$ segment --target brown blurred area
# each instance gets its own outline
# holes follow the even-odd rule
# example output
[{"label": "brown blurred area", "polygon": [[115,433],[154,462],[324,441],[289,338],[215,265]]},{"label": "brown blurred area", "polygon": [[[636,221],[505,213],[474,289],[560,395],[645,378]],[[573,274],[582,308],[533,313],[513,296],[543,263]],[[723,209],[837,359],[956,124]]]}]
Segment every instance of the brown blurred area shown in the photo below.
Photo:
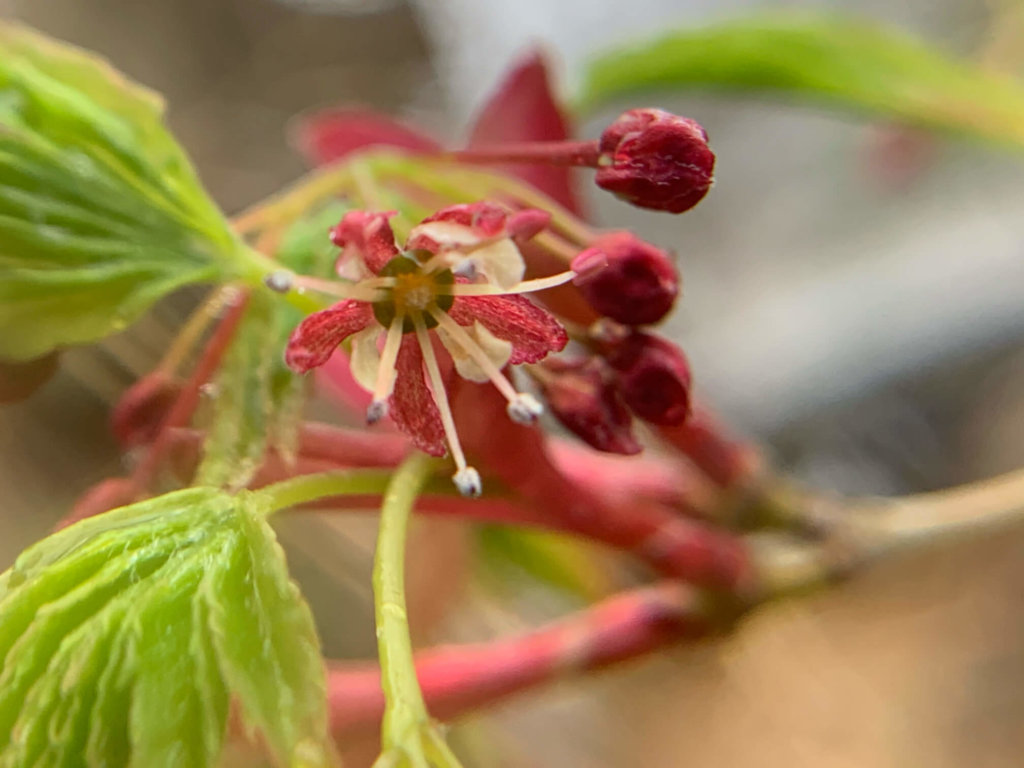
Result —
[{"label": "brown blurred area", "polygon": [[[734,637],[696,649],[683,649],[603,676],[517,699],[456,729],[455,738],[471,766],[511,768],[665,766],[896,768],[901,766],[1011,768],[1024,762],[1024,533],[967,543],[873,571],[828,595],[764,610],[745,623]],[[0,13],[105,55],[123,71],[167,96],[171,126],[190,152],[214,197],[232,213],[302,174],[303,164],[284,144],[288,121],[295,113],[320,105],[357,101],[386,111],[415,110],[434,126],[447,122],[433,74],[433,56],[410,9],[399,2],[374,13],[313,13],[309,2],[286,4],[262,0],[0,0]],[[770,436],[779,460],[808,478],[852,492],[915,491],[1024,466],[1024,358],[1018,346],[987,351],[954,370],[929,371],[801,419]],[[108,409],[121,390],[153,364],[194,295],[168,300],[131,330],[92,349],[69,350],[55,379],[27,402],[0,407],[0,558],[6,566],[25,545],[43,536],[87,486],[123,468],[107,426]],[[458,526],[419,525],[412,546],[411,584],[424,635],[457,640],[520,630],[569,606],[528,584],[510,605],[472,584],[467,532]],[[336,521],[308,516],[281,525],[293,569],[316,610],[325,648],[337,657],[373,654],[369,583],[373,519]]]}]

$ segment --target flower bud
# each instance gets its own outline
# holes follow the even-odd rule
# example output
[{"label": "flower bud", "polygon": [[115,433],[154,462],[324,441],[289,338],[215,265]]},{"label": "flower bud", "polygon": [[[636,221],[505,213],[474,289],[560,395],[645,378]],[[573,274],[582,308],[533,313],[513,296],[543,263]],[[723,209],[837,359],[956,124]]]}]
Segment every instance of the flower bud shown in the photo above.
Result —
[{"label": "flower bud", "polygon": [[563,425],[595,449],[605,452],[630,455],[640,452],[641,448],[632,431],[632,417],[606,375],[603,364],[597,358],[570,362],[552,360],[546,363],[539,378],[549,409]]},{"label": "flower bud", "polygon": [[705,196],[712,184],[715,156],[708,146],[705,130],[696,122],[659,109],[648,108],[627,111],[603,132],[600,141],[600,157],[595,181],[600,187],[639,207],[675,213],[681,213],[693,207]]},{"label": "flower bud", "polygon": [[615,369],[619,390],[625,402],[636,415],[649,422],[660,425],[678,425],[685,421],[690,411],[691,376],[688,364],[681,350],[667,339],[635,331],[606,354],[606,360]]},{"label": "flower bud", "polygon": [[640,325],[654,323],[662,319],[671,309],[679,291],[678,273],[668,254],[625,230],[606,234],[593,240],[590,247],[580,253],[573,259],[571,267],[577,274],[574,282],[592,307],[602,315],[627,325]]},{"label": "flower bud", "polygon": [[173,405],[181,388],[174,379],[161,371],[157,370],[141,378],[125,391],[111,413],[111,426],[114,434],[123,447],[132,447],[148,443],[154,439],[167,413]]}]

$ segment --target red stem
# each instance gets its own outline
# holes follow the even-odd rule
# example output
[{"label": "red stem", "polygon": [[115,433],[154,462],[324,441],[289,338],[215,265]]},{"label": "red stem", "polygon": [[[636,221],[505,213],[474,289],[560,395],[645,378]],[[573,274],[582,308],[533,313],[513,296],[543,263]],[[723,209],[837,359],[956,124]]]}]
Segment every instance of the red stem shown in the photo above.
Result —
[{"label": "red stem", "polygon": [[525,142],[521,143],[477,146],[447,153],[452,158],[462,162],[483,163],[540,163],[551,165],[597,167],[600,155],[599,142],[595,140],[582,141]]},{"label": "red stem", "polygon": [[760,453],[755,446],[733,439],[725,434],[720,426],[707,411],[697,410],[683,425],[672,427],[660,427],[660,433],[664,439],[684,454],[714,482],[722,488],[733,488],[747,485],[760,475],[763,463]]},{"label": "red stem", "polygon": [[585,478],[572,478],[558,468],[549,455],[546,439],[541,431],[511,422],[504,414],[504,401],[494,388],[462,383],[453,399],[462,442],[480,466],[512,488],[550,528],[579,534],[641,557],[665,575],[710,588],[736,590],[744,588],[752,575],[744,542],[730,533],[684,517],[662,504],[640,498],[617,498],[595,492],[600,484]]},{"label": "red stem", "polygon": [[[579,535],[640,558],[662,574],[706,588],[734,591],[743,590],[751,576],[746,549],[741,539],[719,531],[705,524],[686,518],[659,504],[645,503],[615,505],[601,504],[592,506],[587,515],[559,514],[548,507],[526,502],[500,498],[467,499],[461,497],[427,494],[420,497],[416,506],[418,512],[508,525],[536,527]],[[374,510],[379,507],[381,497],[374,495],[346,495],[321,499],[308,507],[341,510]],[[258,482],[265,483],[281,478],[261,475]]]},{"label": "red stem", "polygon": [[161,422],[155,438],[130,477],[107,478],[89,489],[76,501],[70,513],[57,522],[55,529],[60,529],[86,518],[135,501],[151,486],[157,471],[169,452],[182,442],[182,429],[190,420],[201,398],[201,388],[215,373],[233,337],[247,304],[249,294],[243,293],[228,305],[227,312],[210,338],[195,368]]},{"label": "red stem", "polygon": [[300,427],[299,452],[305,458],[326,460],[348,467],[396,467],[410,450],[409,440],[399,433],[380,430],[372,431],[365,428],[353,428],[339,427],[318,422],[306,422]]},{"label": "red stem", "polygon": [[[669,644],[703,637],[715,629],[711,617],[702,611],[692,592],[680,584],[666,582],[612,597],[573,616],[521,636],[479,644],[441,647],[421,652],[416,657],[417,674],[430,714],[446,721],[514,694],[571,676],[588,673],[622,661],[640,657]],[[385,707],[378,666],[373,663],[335,663],[329,669],[328,696],[332,732],[338,739],[378,727]]]},{"label": "red stem", "polygon": [[719,492],[705,477],[686,461],[649,451],[640,456],[623,456],[597,452],[573,441],[550,437],[547,442],[548,454],[559,470],[573,483],[586,486],[594,493],[617,503],[625,503],[642,499],[664,503],[689,516],[701,518],[714,518],[719,500]]}]

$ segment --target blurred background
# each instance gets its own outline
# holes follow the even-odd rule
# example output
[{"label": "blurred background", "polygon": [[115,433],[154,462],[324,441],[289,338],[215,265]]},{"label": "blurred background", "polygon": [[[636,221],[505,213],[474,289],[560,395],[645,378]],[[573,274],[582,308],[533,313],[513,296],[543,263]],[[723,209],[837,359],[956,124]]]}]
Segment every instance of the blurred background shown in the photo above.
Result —
[{"label": "blurred background", "polygon": [[[656,104],[696,119],[706,127],[719,158],[714,192],[682,218],[645,214],[594,193],[592,203],[602,225],[636,227],[645,238],[679,251],[686,294],[668,330],[690,354],[700,395],[737,430],[765,442],[778,464],[811,484],[848,493],[893,494],[935,489],[1024,466],[1024,170],[1019,157],[975,145],[937,141],[898,128],[766,101],[689,93],[658,97]],[[763,610],[726,641],[676,652],[590,680],[519,698],[458,727],[455,737],[470,766],[653,766],[1019,766],[1024,747],[1024,534],[955,547],[875,571],[827,596]],[[552,53],[565,94],[571,95],[588,56],[612,44],[773,4],[718,0],[631,0],[628,6],[608,0],[0,0],[0,14],[101,53],[129,75],[166,95],[170,122],[223,209],[233,213],[302,174],[304,163],[285,145],[290,118],[305,109],[356,102],[405,116],[453,144],[512,57],[538,42]],[[0,408],[0,556],[4,564],[47,531],[86,487],[121,468],[106,416],[119,393],[157,360],[190,296],[166,303],[130,330],[96,348],[69,351],[58,376],[30,401]],[[474,539],[458,525],[419,525],[410,575],[422,638],[471,639],[522,629],[575,607],[577,599],[529,581],[479,579]],[[281,530],[332,657],[368,657],[374,653],[368,577],[374,520],[309,518],[287,520]],[[1012,0],[864,0],[790,5],[841,8],[896,24],[955,52],[1008,68],[1024,46],[1005,14]],[[610,106],[580,130],[592,137],[620,110]]]}]

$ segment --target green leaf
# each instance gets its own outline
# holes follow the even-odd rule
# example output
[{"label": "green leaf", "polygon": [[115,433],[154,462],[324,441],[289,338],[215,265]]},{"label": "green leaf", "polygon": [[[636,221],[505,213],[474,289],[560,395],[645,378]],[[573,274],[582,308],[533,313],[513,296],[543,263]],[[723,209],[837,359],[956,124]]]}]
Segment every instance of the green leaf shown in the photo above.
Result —
[{"label": "green leaf", "polygon": [[1024,88],[1014,79],[985,70],[969,61],[951,57],[900,32],[866,21],[832,15],[778,12],[758,15],[702,28],[673,32],[651,41],[606,53],[590,63],[582,93],[582,103],[588,110],[611,99],[645,90],[701,87],[786,97],[857,111],[918,126],[967,135],[1004,144],[1024,146]]},{"label": "green leaf", "polygon": [[326,728],[324,671],[311,614],[290,578],[258,494],[244,493],[234,496],[208,487],[180,491],[91,518],[55,534],[26,551],[0,579],[0,750],[5,768],[28,766],[119,766],[200,768],[217,765],[225,736],[230,701],[237,701],[244,726],[261,736],[279,765],[329,765],[331,753]]},{"label": "green leaf", "polygon": [[[270,291],[260,288],[250,296],[244,315],[216,379],[216,403],[204,446],[204,457],[196,480],[201,484],[237,488],[247,485],[271,448],[286,462],[293,462],[297,452],[298,432],[306,395],[306,380],[289,369],[284,361],[284,350],[290,334],[303,318],[303,314]],[[329,277],[338,250],[327,237],[330,227],[338,222],[348,207],[339,202],[332,202],[297,221],[284,235],[276,254],[278,263],[299,274]]]},{"label": "green leaf", "polygon": [[163,123],[163,104],[155,94],[130,82],[98,58],[9,23],[0,23],[0,358],[30,359],[60,346],[91,341],[125,327],[162,296],[185,284],[229,279],[241,270],[241,247],[223,216],[204,192],[188,160]]}]

